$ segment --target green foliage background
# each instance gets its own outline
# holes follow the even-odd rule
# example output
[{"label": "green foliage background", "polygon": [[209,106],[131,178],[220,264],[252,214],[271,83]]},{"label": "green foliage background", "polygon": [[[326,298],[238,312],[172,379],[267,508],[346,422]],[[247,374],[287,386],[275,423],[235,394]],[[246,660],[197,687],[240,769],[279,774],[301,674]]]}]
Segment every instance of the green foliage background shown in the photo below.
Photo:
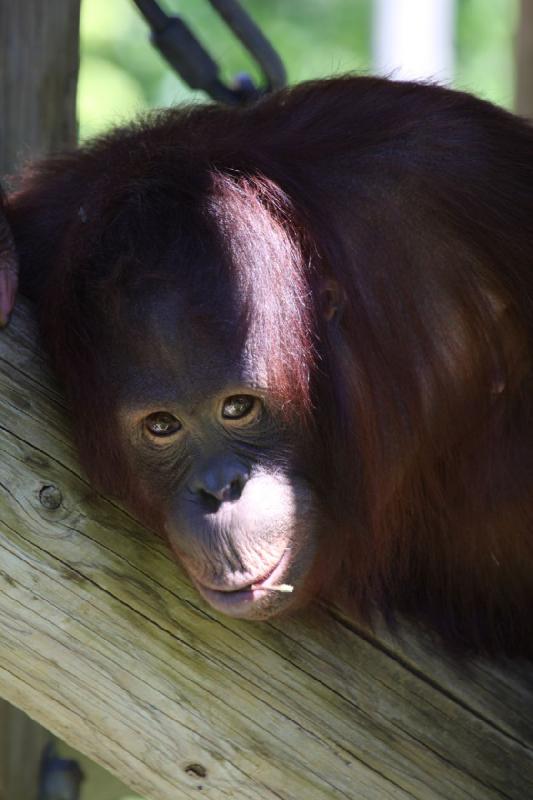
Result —
[{"label": "green foliage background", "polygon": [[[145,24],[130,0],[82,0],[82,56],[79,90],[80,134],[82,138],[98,133],[110,125],[128,120],[142,109],[173,104],[194,98],[194,93],[184,86],[149,43]],[[291,82],[350,71],[371,72],[371,42],[372,0],[243,0],[243,4],[262,28],[283,58]],[[456,72],[454,84],[510,108],[513,104],[513,39],[517,16],[518,0],[457,0],[456,27]],[[206,0],[160,0],[164,8],[183,17],[222,66],[222,75],[227,79],[241,70],[254,72],[247,54],[213,12]]]}]

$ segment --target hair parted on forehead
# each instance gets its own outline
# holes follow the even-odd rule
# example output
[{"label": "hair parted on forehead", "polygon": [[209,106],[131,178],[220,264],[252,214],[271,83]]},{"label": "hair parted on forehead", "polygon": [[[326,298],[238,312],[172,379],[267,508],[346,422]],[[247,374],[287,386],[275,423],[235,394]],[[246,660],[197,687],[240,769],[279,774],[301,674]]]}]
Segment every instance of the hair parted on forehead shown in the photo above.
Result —
[{"label": "hair parted on forehead", "polygon": [[261,175],[230,175],[217,171],[212,174],[213,191],[208,204],[208,213],[214,220],[227,263],[230,281],[239,306],[240,341],[244,338],[254,360],[262,359],[268,381],[268,389],[287,411],[292,404],[301,411],[310,411],[310,374],[315,356],[315,312],[312,288],[313,267],[296,225],[290,200],[275,183]]},{"label": "hair parted on forehead", "polygon": [[177,151],[162,174],[159,162],[148,165],[132,178],[119,180],[108,195],[89,190],[80,212],[73,214],[63,234],[62,263],[57,265],[60,282],[49,282],[50,303],[55,312],[47,317],[46,326],[54,328],[49,340],[57,343],[62,362],[66,351],[74,353],[69,370],[78,362],[87,377],[87,359],[97,361],[102,348],[95,346],[100,338],[141,316],[146,297],[171,290],[181,293],[191,318],[199,317],[205,327],[222,336],[236,356],[244,347],[268,379],[265,387],[284,414],[298,413],[303,419],[311,408],[310,377],[315,359],[318,305],[312,293],[316,269],[308,242],[287,194],[272,180],[262,174],[212,167],[206,161],[187,167]]}]

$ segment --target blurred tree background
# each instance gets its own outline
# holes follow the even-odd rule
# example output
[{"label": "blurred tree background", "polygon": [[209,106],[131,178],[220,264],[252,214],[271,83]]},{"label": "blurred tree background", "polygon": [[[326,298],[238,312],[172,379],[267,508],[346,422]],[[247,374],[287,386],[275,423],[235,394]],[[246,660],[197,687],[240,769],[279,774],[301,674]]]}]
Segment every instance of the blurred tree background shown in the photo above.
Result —
[{"label": "blurred tree background", "polygon": [[[81,31],[82,58],[78,97],[81,138],[93,135],[116,123],[123,122],[145,108],[170,105],[195,98],[195,93],[184,86],[149,43],[147,27],[130,0],[83,0]],[[282,56],[291,82],[352,71],[363,73],[372,72],[371,36],[372,0],[243,0],[243,4]],[[514,61],[513,48],[519,0],[456,0],[455,87],[468,90],[509,108],[514,106]],[[165,11],[181,15],[202,42],[218,61],[225,79],[230,79],[235,73],[245,71],[256,74],[247,54],[206,2],[199,0],[161,0]]]}]

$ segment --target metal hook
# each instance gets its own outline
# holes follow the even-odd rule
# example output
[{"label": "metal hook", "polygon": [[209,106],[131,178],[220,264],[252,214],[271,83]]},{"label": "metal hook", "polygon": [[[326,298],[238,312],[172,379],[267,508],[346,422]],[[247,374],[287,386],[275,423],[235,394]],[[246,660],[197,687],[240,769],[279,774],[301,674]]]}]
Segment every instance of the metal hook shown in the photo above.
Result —
[{"label": "metal hook", "polygon": [[167,15],[155,0],[132,0],[151,28],[151,41],[171,66],[191,88],[203,90],[214,100],[231,105],[245,105],[256,100],[265,93],[284,86],[286,82],[286,73],[280,57],[251,18],[242,8],[237,0],[208,0],[211,5],[250,53],[261,69],[265,79],[265,85],[257,88],[247,74],[237,76],[235,87],[229,87],[220,79],[218,65],[180,17]]}]

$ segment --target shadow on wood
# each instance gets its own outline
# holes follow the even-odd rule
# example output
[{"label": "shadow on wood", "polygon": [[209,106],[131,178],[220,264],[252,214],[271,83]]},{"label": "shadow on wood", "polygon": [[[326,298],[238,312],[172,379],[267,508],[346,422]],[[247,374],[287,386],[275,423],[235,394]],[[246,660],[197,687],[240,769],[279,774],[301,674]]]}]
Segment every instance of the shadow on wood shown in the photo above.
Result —
[{"label": "shadow on wood", "polygon": [[30,307],[21,301],[10,327],[0,338],[0,695],[122,778],[131,787],[152,800],[205,797],[215,800],[320,800],[346,798],[365,800],[495,800],[533,797],[533,668],[518,664],[500,668],[479,662],[460,667],[421,636],[405,631],[401,645],[384,633],[370,636],[336,611],[319,607],[298,618],[255,624],[220,617],[204,605],[161,543],[145,531],[112,501],[94,493],[78,467],[62,396],[54,386],[38,347]]}]

